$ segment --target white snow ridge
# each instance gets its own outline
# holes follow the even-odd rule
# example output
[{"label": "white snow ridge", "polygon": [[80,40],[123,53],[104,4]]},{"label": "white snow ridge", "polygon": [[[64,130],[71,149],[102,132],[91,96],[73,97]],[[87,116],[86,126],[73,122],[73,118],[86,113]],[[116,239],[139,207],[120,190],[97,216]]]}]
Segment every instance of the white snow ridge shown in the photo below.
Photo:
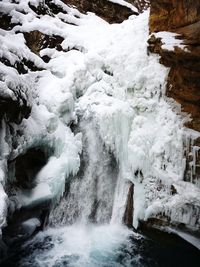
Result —
[{"label": "white snow ridge", "polygon": [[[11,65],[0,63],[0,96],[15,98],[16,91],[10,87],[15,88],[20,84],[28,103],[31,105],[31,114],[19,123],[12,122],[7,126],[5,118],[1,124],[0,137],[1,150],[0,155],[0,227],[5,226],[8,207],[13,211],[24,207],[28,208],[50,201],[54,208],[64,194],[66,183],[71,184],[69,197],[62,201],[63,212],[71,207],[82,215],[76,216],[83,224],[87,221],[93,208],[94,197],[91,191],[97,187],[99,204],[96,215],[96,221],[100,223],[122,224],[130,180],[134,185],[133,227],[137,228],[140,221],[144,221],[150,218],[164,218],[174,225],[182,223],[192,230],[198,230],[200,226],[200,217],[194,218],[194,214],[200,212],[200,189],[198,185],[184,180],[184,172],[186,167],[185,150],[185,142],[195,138],[198,134],[185,129],[184,124],[186,119],[180,112],[180,107],[165,96],[165,88],[168,69],[160,64],[158,56],[147,53],[147,41],[149,37],[148,25],[149,11],[145,11],[138,16],[132,16],[121,24],[109,24],[92,13],[85,15],[57,0],[52,1],[65,11],[53,15],[49,13],[45,15],[37,14],[30,6],[37,6],[43,2],[39,0],[22,0],[18,1],[4,0],[0,2],[1,12],[10,14],[13,28],[0,30],[0,57],[8,60]],[[38,147],[44,149],[48,159],[46,163],[34,177],[34,185],[30,188],[17,187],[13,190],[7,190],[8,185],[13,182],[13,175],[8,174],[8,164],[31,149]],[[31,52],[23,33],[37,31],[50,36],[60,36],[64,39],[61,43],[62,49],[47,47],[37,53]],[[28,69],[19,74],[13,66],[23,59],[33,62],[37,70]],[[77,181],[77,174],[80,170],[82,156],[84,159],[84,148],[87,152],[85,157],[86,171],[82,178],[84,185]],[[58,223],[62,211],[53,208],[49,218],[52,224]],[[111,156],[116,165],[110,170]],[[46,55],[50,60],[45,62],[41,59]],[[176,193],[172,195],[172,186],[176,189]],[[74,213],[69,211],[68,215],[74,218]],[[63,223],[76,221],[66,219]],[[75,204],[72,200],[79,198]],[[126,1],[112,1],[121,3]]]}]

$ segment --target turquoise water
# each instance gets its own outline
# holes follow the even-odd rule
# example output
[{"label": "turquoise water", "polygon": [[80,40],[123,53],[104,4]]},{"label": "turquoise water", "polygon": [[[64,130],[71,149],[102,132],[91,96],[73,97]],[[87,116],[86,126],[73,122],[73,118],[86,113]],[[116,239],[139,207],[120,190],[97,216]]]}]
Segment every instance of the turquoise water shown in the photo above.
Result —
[{"label": "turquoise water", "polygon": [[50,229],[39,233],[34,237],[20,246],[16,246],[10,253],[9,259],[0,266],[39,267],[120,267],[139,266],[143,267],[178,266],[187,266],[194,267],[199,266],[200,255],[198,250],[189,245],[184,242],[163,242],[137,234],[123,226],[109,225],[98,226],[92,225],[75,225],[66,227]]}]

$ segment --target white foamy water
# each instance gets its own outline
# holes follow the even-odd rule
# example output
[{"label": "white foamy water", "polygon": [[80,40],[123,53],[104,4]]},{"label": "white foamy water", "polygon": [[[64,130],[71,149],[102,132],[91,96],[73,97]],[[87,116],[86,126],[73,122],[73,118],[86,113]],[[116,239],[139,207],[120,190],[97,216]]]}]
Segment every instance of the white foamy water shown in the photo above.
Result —
[{"label": "white foamy water", "polygon": [[38,234],[35,238],[27,243],[24,247],[31,254],[21,261],[20,266],[36,266],[47,267],[59,266],[82,267],[91,267],[100,266],[104,267],[113,266],[124,266],[120,261],[121,250],[124,245],[128,246],[130,241],[129,240],[130,236],[133,236],[133,232],[122,226],[116,225],[104,225],[100,226],[88,225],[80,225],[76,224],[71,226],[47,230]]}]

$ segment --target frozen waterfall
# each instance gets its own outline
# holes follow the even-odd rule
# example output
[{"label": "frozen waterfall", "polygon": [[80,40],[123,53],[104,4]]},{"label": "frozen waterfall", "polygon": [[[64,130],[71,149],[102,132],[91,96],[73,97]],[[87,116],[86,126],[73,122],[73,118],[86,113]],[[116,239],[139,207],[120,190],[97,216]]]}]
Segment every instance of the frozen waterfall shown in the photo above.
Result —
[{"label": "frozen waterfall", "polygon": [[68,181],[66,187],[66,193],[56,208],[51,211],[50,218],[50,223],[56,226],[77,223],[77,222],[85,224],[89,222],[102,223],[109,223],[111,217],[115,191],[118,175],[118,165],[114,157],[111,152],[107,150],[98,133],[97,127],[92,119],[81,122],[77,130],[82,132],[83,136],[83,148],[81,158],[81,165],[78,174]]},{"label": "frozen waterfall", "polygon": [[[135,233],[127,228],[125,224],[137,229],[140,223],[157,219],[164,226],[168,224],[172,226],[183,225],[189,230],[196,231],[200,228],[200,192],[199,183],[195,177],[196,157],[200,149],[193,146],[193,141],[200,135],[185,128],[184,124],[188,117],[181,113],[180,106],[165,96],[166,78],[169,70],[160,64],[158,56],[149,54],[147,50],[149,10],[137,16],[132,16],[121,24],[110,24],[91,13],[83,15],[71,7],[66,6],[58,0],[54,0],[66,11],[51,16],[48,14],[39,18],[25,1],[21,1],[12,16],[19,24],[10,31],[0,30],[0,37],[4,45],[0,49],[2,55],[12,56],[14,34],[16,42],[15,54],[33,61],[42,70],[16,76],[16,72],[10,70],[10,66],[4,66],[5,95],[11,95],[10,89],[6,86],[12,84],[25,84],[24,89],[32,106],[30,116],[23,119],[20,124],[1,125],[0,134],[1,151],[0,158],[0,227],[5,226],[7,213],[16,214],[22,209],[25,215],[19,216],[21,221],[19,235],[30,233],[29,238],[37,228],[43,230],[22,245],[23,259],[18,260],[19,266],[77,266],[91,267],[100,266],[104,267],[127,266],[151,266],[138,254],[133,260],[124,256],[135,252],[135,242],[139,245],[144,236]],[[60,35],[63,39],[61,51],[51,48],[45,48],[40,51],[41,56],[49,56],[49,62],[45,62],[26,47],[22,32],[30,32],[36,29],[47,35]],[[192,156],[190,168],[191,179],[185,177],[187,155]],[[35,171],[30,170],[31,160],[23,161],[29,155],[34,156]],[[2,6],[10,11],[14,4],[4,0]],[[30,183],[19,184],[23,179],[22,174]],[[33,7],[41,1],[32,0]],[[41,216],[39,209],[46,211]],[[40,216],[45,217],[44,221],[40,222]]]}]

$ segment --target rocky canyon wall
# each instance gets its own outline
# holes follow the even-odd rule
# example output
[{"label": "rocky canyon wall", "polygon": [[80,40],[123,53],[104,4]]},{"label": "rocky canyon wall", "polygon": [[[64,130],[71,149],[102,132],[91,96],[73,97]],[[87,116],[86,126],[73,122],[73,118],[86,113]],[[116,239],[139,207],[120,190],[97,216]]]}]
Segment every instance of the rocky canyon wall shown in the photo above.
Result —
[{"label": "rocky canyon wall", "polygon": [[[181,105],[181,111],[186,112],[186,114],[190,114],[190,120],[186,122],[185,126],[199,132],[200,130],[200,1],[190,0],[152,0],[151,3],[149,25],[150,32],[149,45],[149,51],[160,55],[160,63],[170,68],[167,81],[166,94],[168,97],[173,99]],[[200,157],[199,155],[200,139],[198,137],[190,143],[190,149],[186,150],[185,154],[186,158],[186,166],[184,180],[195,184],[199,184],[200,172]],[[196,148],[197,153],[193,153]]]},{"label": "rocky canyon wall", "polygon": [[160,62],[170,68],[168,80],[167,91],[167,96],[174,98],[177,102],[181,104],[183,111],[190,113],[192,120],[186,125],[195,130],[200,131],[200,1],[190,0],[191,1],[183,0],[152,0],[151,4],[150,23],[150,31],[151,33],[163,31],[169,31],[179,34],[176,38],[181,39],[182,44],[185,45],[184,48],[176,47],[172,50],[163,49],[162,45],[163,43],[161,38],[156,38],[152,36],[149,41],[150,47],[149,46],[151,52],[159,53],[161,57]]}]

